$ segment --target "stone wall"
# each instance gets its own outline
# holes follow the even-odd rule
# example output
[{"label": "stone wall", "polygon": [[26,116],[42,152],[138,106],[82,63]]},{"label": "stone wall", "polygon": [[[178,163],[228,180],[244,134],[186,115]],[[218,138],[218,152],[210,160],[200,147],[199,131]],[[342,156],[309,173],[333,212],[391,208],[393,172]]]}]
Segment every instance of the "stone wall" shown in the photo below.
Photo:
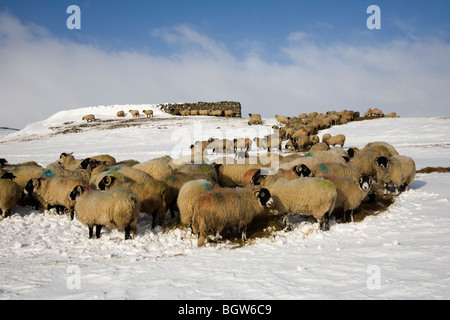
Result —
[{"label": "stone wall", "polygon": [[239,102],[225,101],[219,102],[208,102],[186,103],[173,103],[159,105],[162,111],[174,115],[211,115],[220,116],[241,117],[241,105]]}]

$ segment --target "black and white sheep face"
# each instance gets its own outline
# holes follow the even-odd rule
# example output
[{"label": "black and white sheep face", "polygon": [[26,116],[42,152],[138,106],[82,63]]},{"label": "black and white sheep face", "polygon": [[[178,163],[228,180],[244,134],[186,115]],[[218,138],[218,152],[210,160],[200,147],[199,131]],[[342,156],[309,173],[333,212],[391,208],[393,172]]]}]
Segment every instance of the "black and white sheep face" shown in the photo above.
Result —
[{"label": "black and white sheep face", "polygon": [[293,169],[297,176],[302,177],[310,177],[312,176],[312,172],[311,171],[306,165],[302,164],[303,165],[295,166]]},{"label": "black and white sheep face", "polygon": [[28,195],[33,193],[35,189],[36,187],[37,189],[40,185],[40,180],[38,179],[30,179],[27,183],[24,189],[24,193]]},{"label": "black and white sheep face", "polygon": [[389,159],[388,158],[384,156],[381,156],[376,159],[375,160],[378,166],[378,167],[383,168],[383,169],[388,168],[389,163]]},{"label": "black and white sheep face", "polygon": [[358,179],[359,185],[362,191],[368,192],[370,189],[373,183],[373,180],[368,176],[363,176]]},{"label": "black and white sheep face", "polygon": [[115,181],[115,177],[111,176],[106,176],[102,178],[102,179],[98,184],[98,186],[97,186],[99,190],[105,190]]},{"label": "black and white sheep face", "polygon": [[262,207],[269,207],[272,205],[273,201],[273,200],[270,193],[268,189],[264,188],[263,188],[255,193],[255,194],[259,199],[260,203]]},{"label": "black and white sheep face", "polygon": [[83,194],[84,190],[85,189],[81,186],[76,186],[71,192],[69,195],[69,199],[75,201],[77,197]]}]

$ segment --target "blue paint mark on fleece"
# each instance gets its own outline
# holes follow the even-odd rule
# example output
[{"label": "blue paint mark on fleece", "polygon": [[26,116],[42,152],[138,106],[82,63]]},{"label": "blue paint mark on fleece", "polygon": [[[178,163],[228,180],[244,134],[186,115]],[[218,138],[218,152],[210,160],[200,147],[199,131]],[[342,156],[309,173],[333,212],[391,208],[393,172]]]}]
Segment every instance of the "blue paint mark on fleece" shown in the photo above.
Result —
[{"label": "blue paint mark on fleece", "polygon": [[329,170],[327,166],[323,164],[320,166],[321,171],[324,173],[329,173]]},{"label": "blue paint mark on fleece", "polygon": [[56,175],[53,169],[48,169],[50,170],[44,171],[41,175],[41,177],[50,178],[55,177]]}]

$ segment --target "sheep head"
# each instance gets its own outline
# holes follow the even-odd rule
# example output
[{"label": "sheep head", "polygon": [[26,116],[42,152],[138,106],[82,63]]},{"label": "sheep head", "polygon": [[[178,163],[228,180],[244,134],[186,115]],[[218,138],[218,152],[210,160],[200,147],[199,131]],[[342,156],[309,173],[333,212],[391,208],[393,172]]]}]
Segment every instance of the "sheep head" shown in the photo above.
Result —
[{"label": "sheep head", "polygon": [[114,176],[104,176],[98,184],[98,189],[102,190],[106,190],[108,188],[113,184],[116,179]]},{"label": "sheep head", "polygon": [[357,180],[359,184],[360,189],[364,191],[364,192],[368,192],[371,188],[371,187],[374,182],[372,178],[366,175],[364,175],[357,179]]},{"label": "sheep head", "polygon": [[264,188],[260,189],[253,192],[253,195],[258,199],[261,206],[264,207],[270,208],[273,202],[273,200],[270,193],[268,189]]}]

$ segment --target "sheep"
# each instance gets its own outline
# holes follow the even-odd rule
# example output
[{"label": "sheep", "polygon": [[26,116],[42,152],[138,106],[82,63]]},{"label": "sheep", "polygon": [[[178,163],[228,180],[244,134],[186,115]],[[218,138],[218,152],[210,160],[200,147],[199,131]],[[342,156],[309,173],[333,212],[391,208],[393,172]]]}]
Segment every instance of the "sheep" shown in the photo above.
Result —
[{"label": "sheep", "polygon": [[345,143],[346,137],[346,136],[342,134],[338,134],[338,135],[330,137],[327,136],[329,135],[325,135],[322,137],[322,141],[326,143],[330,146],[334,146],[339,145],[342,149]]},{"label": "sheep", "polygon": [[0,168],[4,168],[7,163],[8,163],[6,159],[2,158],[0,158]]},{"label": "sheep", "polygon": [[59,159],[59,163],[63,165],[66,168],[72,167],[76,167],[84,160],[75,159],[74,155],[73,157],[73,152],[71,153],[67,153],[63,152],[65,153],[61,153]]},{"label": "sheep", "polygon": [[[306,152],[305,157],[315,157],[321,159],[325,162],[333,162],[345,164],[349,161],[349,158],[347,152],[339,148],[334,148],[329,150],[323,151],[312,151],[310,150],[307,154]],[[341,152],[337,152],[333,149],[337,149],[341,150]]]},{"label": "sheep", "polygon": [[208,192],[196,199],[194,203],[194,210],[192,222],[192,227],[193,233],[198,235],[198,246],[200,247],[204,245],[207,239],[208,232],[215,231],[218,237],[225,227],[232,227],[237,225],[241,233],[241,237],[242,241],[246,241],[247,237],[246,233],[247,227],[256,216],[266,213],[266,208],[270,208],[273,202],[270,192],[265,188],[259,188],[254,190],[241,188],[241,189],[219,188]]},{"label": "sheep", "polygon": [[190,113],[190,115],[199,115],[199,110],[191,110]]},{"label": "sheep", "polygon": [[198,111],[199,116],[200,115],[204,115],[206,116],[210,115],[210,111],[205,109],[202,109]]},{"label": "sheep", "polygon": [[132,190],[138,197],[140,206],[140,211],[148,214],[153,217],[152,228],[156,226],[157,221],[161,224],[163,223],[167,210],[167,205],[166,201],[168,193],[168,185],[162,181],[156,180],[147,181],[142,183],[127,182],[123,182],[119,179],[113,176],[105,176],[98,184],[97,188],[100,190],[107,190],[120,187],[121,188],[127,188]]},{"label": "sheep", "polygon": [[138,110],[134,110],[130,109],[129,112],[132,116],[134,118],[139,118],[140,114]]},{"label": "sheep", "polygon": [[191,115],[191,110],[187,110],[189,109],[185,110],[181,110],[180,113],[181,116],[187,116]]},{"label": "sheep", "polygon": [[271,176],[265,176],[260,183],[264,187],[270,190],[274,201],[274,210],[284,215],[283,220],[284,226],[286,230],[290,230],[290,215],[295,213],[303,215],[310,215],[317,219],[320,229],[324,231],[329,230],[329,219],[334,209],[337,197],[337,192],[335,186],[331,181],[319,178],[307,177],[298,178],[293,180],[288,180],[283,178],[277,179]]},{"label": "sheep", "polygon": [[125,115],[124,111],[122,110],[119,111],[115,114],[119,117],[124,117]]},{"label": "sheep", "polygon": [[143,110],[143,112],[146,116],[148,119],[149,117],[153,118],[153,110]]},{"label": "sheep", "polygon": [[234,111],[232,110],[225,110],[224,112],[224,116],[227,117],[234,117]]},{"label": "sheep", "polygon": [[[289,169],[278,168],[276,172],[271,175],[276,179],[283,178],[288,180],[292,180],[301,177],[308,177],[312,176],[312,172],[306,165],[302,164],[302,165],[295,166]],[[260,184],[262,179],[264,179],[262,174],[262,170],[258,168],[254,168],[256,169],[251,169],[247,171],[244,175],[243,180],[243,187],[249,187]],[[267,175],[270,173],[268,171]]]},{"label": "sheep", "polygon": [[252,140],[249,138],[237,138],[233,139],[234,145],[234,151],[236,152],[238,149],[245,150],[247,151],[251,149],[252,144]]},{"label": "sheep", "polygon": [[357,169],[362,175],[366,175],[370,176],[376,180],[377,174],[377,166],[375,160],[379,157],[383,155],[382,153],[376,150],[369,150],[371,149],[365,151],[354,154],[348,163],[348,165]]},{"label": "sheep", "polygon": [[399,155],[398,151],[390,144],[386,142],[382,141],[377,141],[375,142],[371,142],[367,144],[366,144],[364,148],[370,148],[377,147],[381,146],[386,148],[388,151],[390,155],[390,156]]},{"label": "sheep", "polygon": [[34,166],[19,166],[9,170],[8,172],[12,173],[12,174],[17,177],[15,178],[15,182],[19,184],[23,191],[26,186],[29,180],[33,178],[38,178],[47,169],[45,169],[40,166],[36,166],[32,165]]},{"label": "sheep", "polygon": [[248,122],[249,125],[256,124],[262,124],[262,122],[261,115],[259,114],[253,114],[249,113],[249,118],[250,118]]},{"label": "sheep", "polygon": [[166,176],[172,173],[173,171],[168,162],[164,160],[157,160],[154,159],[134,165],[132,168],[138,169],[146,173],[152,177],[159,180],[163,179]]},{"label": "sheep", "polygon": [[15,176],[9,173],[0,179],[0,213],[4,219],[11,214],[11,209],[15,207],[19,201],[23,188],[17,183],[9,179],[6,179],[7,177],[14,178]]},{"label": "sheep", "polygon": [[103,226],[106,226],[111,229],[125,229],[125,240],[131,239],[131,234],[135,234],[137,230],[137,223],[140,213],[140,207],[138,197],[130,189],[122,188],[116,188],[106,191],[98,191],[82,185],[78,185],[70,192],[69,197],[70,201],[75,201],[75,210],[77,218],[81,223],[88,226],[89,232],[89,238],[92,239],[94,225],[96,228],[95,237],[100,239],[100,233]]},{"label": "sheep", "polygon": [[88,123],[96,120],[94,115],[92,114],[88,114],[90,115],[86,115],[82,117],[82,120],[86,120],[87,122]]},{"label": "sheep", "polygon": [[324,174],[331,174],[339,176],[345,176],[355,178],[359,177],[361,174],[358,169],[347,164],[334,162],[323,162],[308,168],[312,171],[314,177],[320,176]]},{"label": "sheep", "polygon": [[363,200],[367,197],[373,183],[374,182],[371,177],[364,175],[358,178],[354,178],[331,175],[326,174],[319,177],[332,181],[336,189],[337,193],[337,197],[335,206],[335,210],[338,209],[343,209],[344,214],[343,217],[343,221],[348,221],[347,215],[350,214],[351,222],[354,222],[354,215],[353,217],[354,210],[358,208]]},{"label": "sheep", "polygon": [[216,169],[217,172],[218,182],[221,187],[243,187],[243,181],[244,175],[248,170],[263,167],[260,163],[250,164],[244,163],[246,164],[215,164],[213,165]]},{"label": "sheep", "polygon": [[191,227],[192,223],[193,211],[193,206],[196,199],[200,196],[213,189],[214,188],[214,184],[204,179],[200,179],[187,182],[182,186],[179,192],[177,200],[177,205],[179,210],[180,216],[180,224]]},{"label": "sheep", "polygon": [[295,138],[291,138],[290,140],[294,149],[299,151],[308,149],[309,148],[315,144],[319,142],[319,138],[315,135],[310,135],[312,136],[299,136]]},{"label": "sheep", "polygon": [[389,158],[383,156],[379,157],[375,160],[377,164],[377,182],[384,184],[384,194],[386,195],[388,190],[387,189],[388,185],[393,185],[395,193],[395,195],[399,195],[399,188],[404,187],[404,190],[407,191],[408,187],[412,184],[415,178],[416,171],[416,167],[415,163],[413,159],[409,157],[400,155],[396,155]]},{"label": "sheep", "polygon": [[108,171],[104,171],[99,173],[93,180],[91,176],[90,184],[98,185],[99,181],[105,176],[112,175],[120,176],[131,182],[142,182],[149,181],[153,179],[149,174],[139,169],[133,167],[129,167],[124,165],[117,165],[109,168],[108,167]]},{"label": "sheep", "polygon": [[290,122],[289,121],[290,117],[275,115],[275,117],[278,122],[278,123],[282,124],[286,124]]},{"label": "sheep", "polygon": [[70,215],[71,220],[73,220],[74,212],[74,203],[68,199],[68,196],[75,186],[87,183],[83,179],[75,177],[70,177],[54,176],[56,177],[47,178],[43,177],[36,179],[30,179],[25,188],[24,192],[29,195],[34,195],[41,204],[44,211],[56,206],[58,208],[63,207]]},{"label": "sheep", "polygon": [[219,153],[233,153],[234,143],[232,140],[226,139],[217,139],[211,138],[208,140],[210,143],[207,148],[212,150],[212,152]]},{"label": "sheep", "polygon": [[210,113],[211,116],[224,116],[224,111],[222,110],[211,110]]},{"label": "sheep", "polygon": [[218,182],[218,177],[217,172],[214,166],[204,163],[206,164],[186,164],[176,169],[177,172],[180,172],[188,174],[192,174],[197,175],[197,174],[204,175],[208,176],[213,181],[216,183]]}]

